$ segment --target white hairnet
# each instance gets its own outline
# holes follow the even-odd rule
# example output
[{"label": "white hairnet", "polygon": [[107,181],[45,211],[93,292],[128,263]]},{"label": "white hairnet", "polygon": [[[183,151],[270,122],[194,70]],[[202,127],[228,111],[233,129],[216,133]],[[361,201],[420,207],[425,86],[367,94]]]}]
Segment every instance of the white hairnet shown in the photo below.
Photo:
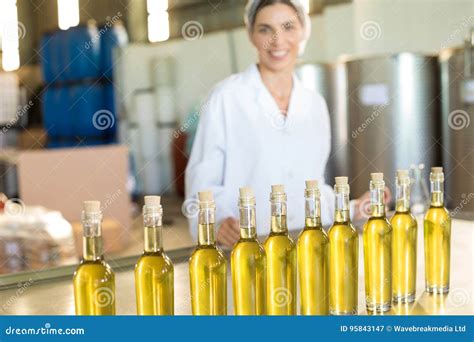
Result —
[{"label": "white hairnet", "polygon": [[[304,53],[305,47],[311,33],[311,24],[309,16],[306,12],[305,8],[300,0],[289,0],[290,3],[296,8],[297,14],[303,27],[303,38],[300,44],[300,55]],[[255,20],[256,14],[257,9],[261,3],[269,0],[249,0],[245,8],[244,19],[245,24],[249,33],[253,32],[252,31],[252,26]]]}]

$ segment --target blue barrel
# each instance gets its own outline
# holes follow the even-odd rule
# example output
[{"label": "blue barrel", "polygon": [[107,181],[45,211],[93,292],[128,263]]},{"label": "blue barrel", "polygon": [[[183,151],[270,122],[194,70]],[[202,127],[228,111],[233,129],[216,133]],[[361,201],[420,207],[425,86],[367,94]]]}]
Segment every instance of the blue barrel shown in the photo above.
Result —
[{"label": "blue barrel", "polygon": [[111,26],[106,25],[101,28],[101,32],[103,33],[101,37],[101,62],[102,74],[110,79],[114,78],[113,77],[113,52],[114,48],[126,45],[128,42],[128,36],[125,28],[121,22],[118,22]]},{"label": "blue barrel", "polygon": [[114,142],[116,137],[118,124],[117,121],[117,114],[115,102],[115,90],[113,84],[108,84],[104,86],[104,108],[112,114],[112,117],[115,123],[108,128],[105,132],[109,137]]},{"label": "blue barrel", "polygon": [[47,143],[46,148],[74,148],[90,146],[105,145],[107,144],[107,141],[100,139],[80,138],[72,137],[69,139],[64,139],[50,138]]},{"label": "blue barrel", "polygon": [[56,88],[49,88],[43,92],[42,108],[43,112],[43,122],[44,128],[47,133],[49,137],[54,137],[59,135],[56,125],[55,126],[58,111],[58,107],[59,97]]},{"label": "blue barrel", "polygon": [[96,26],[91,24],[73,27],[66,31],[67,38],[67,42],[64,48],[66,58],[65,58],[64,62],[68,67],[69,71],[66,79],[70,81],[86,78],[94,78],[99,77],[101,72],[100,57],[100,36]]},{"label": "blue barrel", "polygon": [[54,139],[49,139],[47,143],[47,148],[51,148],[49,149],[56,148],[66,148],[77,147],[78,142],[74,139],[67,140],[61,139],[56,139],[52,138]]},{"label": "blue barrel", "polygon": [[103,119],[109,117],[108,112],[103,105],[103,85],[99,84],[82,84],[78,85],[70,86],[71,109],[73,118],[73,129],[74,135],[84,137],[99,137],[105,135],[105,131],[109,128],[107,122],[104,123]]},{"label": "blue barrel", "polygon": [[55,39],[54,51],[53,54],[56,65],[54,82],[61,81],[66,81],[71,79],[71,70],[69,65],[67,48],[69,39],[69,35],[67,31],[60,30],[55,33],[56,38]]},{"label": "blue barrel", "polygon": [[54,78],[55,72],[53,71],[55,66],[52,60],[52,54],[54,51],[54,33],[47,33],[42,36],[40,44],[40,59],[43,77],[44,81],[47,83],[52,82]]},{"label": "blue barrel", "polygon": [[43,111],[44,127],[49,137],[56,138],[61,138],[71,136],[73,133],[72,118],[69,104],[68,87],[51,87],[44,92],[43,107]]},{"label": "blue barrel", "polygon": [[64,58],[63,53],[64,48],[63,47],[65,39],[65,35],[63,31],[57,31],[43,37],[42,44],[42,54],[43,52],[42,62],[43,72],[46,82],[50,83],[64,80],[66,77],[64,73],[65,67],[63,63]]}]

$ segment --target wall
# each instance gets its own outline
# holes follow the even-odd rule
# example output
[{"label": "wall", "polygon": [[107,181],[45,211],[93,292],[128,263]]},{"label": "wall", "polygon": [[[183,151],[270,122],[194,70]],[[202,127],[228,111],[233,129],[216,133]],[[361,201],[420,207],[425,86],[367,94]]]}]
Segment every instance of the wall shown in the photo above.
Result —
[{"label": "wall", "polygon": [[[460,45],[469,25],[474,25],[474,0],[438,0],[434,1],[420,0],[357,0],[352,3],[346,3],[325,7],[324,12],[311,17],[312,27],[312,34],[302,61],[334,63],[344,55],[361,56],[412,51],[426,53],[436,53],[443,47]],[[178,117],[183,119],[198,103],[202,102],[214,83],[233,73],[242,71],[250,64],[257,60],[255,50],[249,41],[244,26],[224,32],[210,33],[204,30],[200,32],[199,38],[192,42],[181,39],[174,39],[167,42],[152,44],[132,44],[122,52],[122,58],[119,62],[121,75],[124,79],[118,87],[125,98],[127,108],[131,108],[130,97],[135,89],[151,87],[153,82],[150,70],[152,58],[159,56],[173,56],[178,60],[177,67],[179,90],[177,101]]]}]

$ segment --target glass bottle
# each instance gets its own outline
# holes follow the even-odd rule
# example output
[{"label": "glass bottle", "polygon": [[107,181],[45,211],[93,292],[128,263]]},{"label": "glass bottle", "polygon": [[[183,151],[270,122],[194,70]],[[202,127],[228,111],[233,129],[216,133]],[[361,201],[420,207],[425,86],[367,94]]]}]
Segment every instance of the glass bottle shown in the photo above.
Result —
[{"label": "glass bottle", "polygon": [[251,188],[245,187],[240,189],[239,207],[240,215],[240,238],[233,248],[231,255],[231,264],[234,307],[234,313],[237,315],[266,315],[266,256],[264,248],[257,238],[256,225],[256,218],[255,197]]},{"label": "glass bottle", "polygon": [[212,192],[206,191],[198,193],[199,199],[198,244],[191,256],[189,263],[191,300],[193,315],[227,315],[227,288],[226,259],[221,249],[217,246],[215,236],[215,201],[214,203]]},{"label": "glass bottle", "polygon": [[115,315],[115,275],[111,268],[105,261],[103,256],[101,224],[102,218],[102,214],[99,201],[85,201],[83,204],[82,219],[83,229],[83,257],[80,264],[76,270],[73,277],[73,281],[75,304],[75,310],[77,315]]},{"label": "glass bottle", "polygon": [[145,196],[145,204],[143,208],[144,236],[144,252],[140,257],[135,267],[135,278],[137,309],[139,315],[174,315],[174,270],[172,262],[163,250],[162,235],[162,209],[159,196]]},{"label": "glass bottle", "polygon": [[377,312],[384,312],[389,310],[391,306],[392,291],[391,287],[392,267],[391,251],[392,247],[392,227],[385,214],[384,195],[385,184],[383,178],[383,173],[372,173],[370,184],[371,210],[371,216],[365,224],[363,230],[364,256],[365,287],[366,297],[366,306],[368,311]]},{"label": "glass bottle", "polygon": [[321,204],[319,187],[316,180],[306,181],[305,200],[305,226],[298,239],[297,246],[297,251],[298,269],[300,289],[300,313],[303,315],[327,315],[329,311],[328,284],[328,258],[329,240],[322,226],[321,219]]},{"label": "glass bottle", "polygon": [[355,315],[358,311],[358,254],[359,250],[358,239],[358,233],[350,220],[349,203],[349,186],[347,177],[336,177],[334,189],[335,191],[335,220],[328,232],[329,244],[329,311],[331,315]]},{"label": "glass bottle", "polygon": [[270,198],[271,206],[271,231],[264,244],[267,258],[267,311],[268,315],[296,315],[296,266],[296,246],[292,239],[288,236],[287,218],[286,196],[283,185],[272,185],[272,190]]},{"label": "glass bottle", "polygon": [[449,290],[450,266],[451,219],[448,211],[444,206],[444,175],[442,167],[432,167],[430,175],[431,197],[431,204],[424,218],[424,235],[426,291],[430,293],[447,293]]}]

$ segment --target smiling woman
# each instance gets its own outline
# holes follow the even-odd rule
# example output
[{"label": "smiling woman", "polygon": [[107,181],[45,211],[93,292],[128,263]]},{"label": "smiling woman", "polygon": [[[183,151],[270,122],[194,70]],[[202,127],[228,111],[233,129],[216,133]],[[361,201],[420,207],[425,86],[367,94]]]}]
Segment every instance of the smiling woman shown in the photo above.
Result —
[{"label": "smiling woman", "polygon": [[[319,93],[305,88],[294,74],[295,65],[310,34],[309,18],[301,0],[249,0],[244,17],[250,41],[258,51],[258,62],[249,66],[246,71],[229,77],[214,87],[203,109],[193,148],[186,172],[186,198],[192,201],[200,190],[213,190],[218,210],[216,214],[217,242],[227,247],[233,246],[240,236],[237,204],[239,187],[248,186],[253,187],[259,214],[257,218],[257,234],[261,236],[270,232],[270,209],[268,194],[272,184],[285,184],[288,198],[288,226],[290,230],[301,229],[304,225],[304,218],[298,210],[304,206],[304,180],[319,179],[322,205],[322,224],[330,225],[334,212],[334,194],[331,186],[327,185],[323,176],[330,149],[330,127],[328,111],[325,100]],[[190,232],[197,238],[197,218],[190,217]],[[359,211],[355,206],[364,201],[353,201],[351,210],[356,216]]]}]

